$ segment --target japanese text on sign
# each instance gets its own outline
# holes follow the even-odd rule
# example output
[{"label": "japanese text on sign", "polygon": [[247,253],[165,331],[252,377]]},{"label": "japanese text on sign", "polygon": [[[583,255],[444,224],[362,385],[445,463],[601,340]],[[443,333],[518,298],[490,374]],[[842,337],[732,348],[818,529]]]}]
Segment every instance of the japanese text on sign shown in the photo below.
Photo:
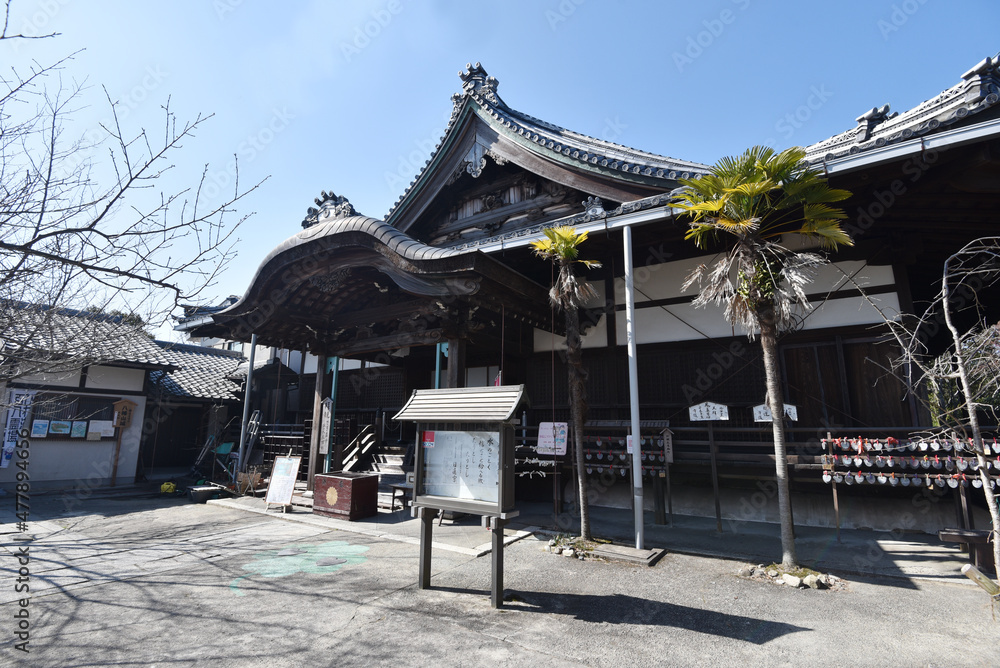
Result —
[{"label": "japanese text on sign", "polygon": [[[753,407],[754,422],[772,422],[772,413],[767,405],[763,404]],[[793,421],[797,421],[797,406],[789,404],[784,404],[784,413],[787,418]]]},{"label": "japanese text on sign", "polygon": [[538,455],[565,455],[567,450],[567,443],[568,423],[562,422],[541,422],[539,425],[537,448]]},{"label": "japanese text on sign", "polygon": [[434,431],[430,441],[433,445],[428,447],[428,432],[424,432],[424,461],[423,494],[496,503],[499,498],[499,434],[491,432]]},{"label": "japanese text on sign", "polygon": [[689,407],[689,412],[690,420],[695,421],[729,420],[728,406],[723,405],[710,402],[703,402],[703,403]]}]

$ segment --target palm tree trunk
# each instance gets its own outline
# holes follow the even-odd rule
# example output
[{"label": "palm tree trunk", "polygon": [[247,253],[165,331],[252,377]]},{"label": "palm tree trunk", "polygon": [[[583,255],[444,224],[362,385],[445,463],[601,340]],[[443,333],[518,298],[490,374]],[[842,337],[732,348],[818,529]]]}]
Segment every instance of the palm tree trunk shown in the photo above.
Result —
[{"label": "palm tree trunk", "polygon": [[786,568],[797,568],[797,558],[795,549],[785,443],[783,391],[781,386],[777,353],[777,329],[775,315],[771,307],[758,311],[761,334],[760,342],[762,348],[767,390],[772,419],[778,501],[781,532],[782,556],[782,566]]},{"label": "palm tree trunk", "polygon": [[586,409],[586,397],[585,392],[586,370],[583,368],[578,308],[574,305],[568,305],[565,309],[565,318],[567,334],[567,353],[569,397],[575,449],[574,453],[577,471],[577,484],[579,495],[580,535],[583,540],[591,540],[591,532],[589,516],[587,480],[584,460],[583,433]]}]

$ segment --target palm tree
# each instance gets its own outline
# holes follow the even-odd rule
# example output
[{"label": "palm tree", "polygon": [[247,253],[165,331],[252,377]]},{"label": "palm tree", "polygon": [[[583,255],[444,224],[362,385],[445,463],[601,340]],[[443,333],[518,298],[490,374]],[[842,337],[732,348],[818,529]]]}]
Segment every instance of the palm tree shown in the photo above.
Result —
[{"label": "palm tree", "polygon": [[684,188],[678,192],[675,207],[683,209],[692,220],[684,239],[692,239],[699,248],[706,248],[713,242],[724,242],[724,250],[710,267],[703,263],[690,274],[683,288],[697,284],[700,291],[693,304],[725,306],[725,316],[730,322],[747,330],[751,339],[759,329],[767,387],[767,402],[771,410],[784,568],[797,566],[793,534],[785,449],[783,393],[777,356],[777,334],[791,324],[794,310],[810,308],[804,289],[820,266],[829,262],[824,255],[788,249],[784,235],[803,235],[819,242],[823,249],[834,250],[840,245],[854,245],[838,221],[847,218],[842,209],[830,205],[851,196],[848,191],[830,188],[820,173],[803,165],[805,151],[794,147],[777,154],[772,148],[756,146],[737,157],[723,157],[704,177],[680,180]]},{"label": "palm tree", "polygon": [[550,301],[564,312],[565,317],[570,407],[574,438],[580,517],[580,537],[585,540],[591,540],[586,477],[583,449],[583,428],[586,411],[586,385],[587,371],[583,368],[579,310],[584,302],[596,295],[591,286],[578,280],[574,272],[574,264],[579,263],[588,268],[600,268],[600,262],[578,259],[578,246],[589,237],[587,232],[577,234],[573,227],[564,227],[544,229],[545,238],[532,243],[535,254],[542,258],[551,260],[558,266],[558,273],[549,293]]}]

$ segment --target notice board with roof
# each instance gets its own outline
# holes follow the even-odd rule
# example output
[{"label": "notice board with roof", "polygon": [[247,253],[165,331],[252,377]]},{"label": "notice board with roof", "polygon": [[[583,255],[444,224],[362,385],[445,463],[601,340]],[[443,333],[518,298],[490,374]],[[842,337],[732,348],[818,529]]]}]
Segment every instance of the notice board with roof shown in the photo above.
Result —
[{"label": "notice board with roof", "polygon": [[423,590],[430,586],[433,516],[440,510],[480,515],[492,534],[492,563],[491,606],[497,608],[502,607],[503,575],[503,531],[506,520],[518,515],[514,508],[514,421],[517,410],[526,399],[523,385],[416,391],[394,419],[416,422],[417,435],[412,513],[421,520],[418,587]]},{"label": "notice board with roof", "polygon": [[417,439],[413,510],[423,507],[506,519],[513,516],[514,498],[514,420],[518,408],[525,400],[523,385],[429,390],[416,390],[394,419],[417,422]]}]

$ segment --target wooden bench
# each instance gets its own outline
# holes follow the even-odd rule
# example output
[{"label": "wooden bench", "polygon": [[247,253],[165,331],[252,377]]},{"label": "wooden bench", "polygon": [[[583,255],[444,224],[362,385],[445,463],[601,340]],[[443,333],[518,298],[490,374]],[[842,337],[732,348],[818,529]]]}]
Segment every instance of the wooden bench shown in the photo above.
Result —
[{"label": "wooden bench", "polygon": [[392,492],[390,511],[395,513],[395,506],[397,493],[400,495],[401,509],[406,509],[406,501],[408,496],[412,500],[415,478],[415,473],[409,471],[406,475],[406,483],[395,483],[389,484]]},{"label": "wooden bench", "polygon": [[967,546],[974,565],[979,569],[986,572],[995,572],[992,531],[984,530],[971,530],[952,528],[940,530],[938,536],[942,542],[959,543]]}]

